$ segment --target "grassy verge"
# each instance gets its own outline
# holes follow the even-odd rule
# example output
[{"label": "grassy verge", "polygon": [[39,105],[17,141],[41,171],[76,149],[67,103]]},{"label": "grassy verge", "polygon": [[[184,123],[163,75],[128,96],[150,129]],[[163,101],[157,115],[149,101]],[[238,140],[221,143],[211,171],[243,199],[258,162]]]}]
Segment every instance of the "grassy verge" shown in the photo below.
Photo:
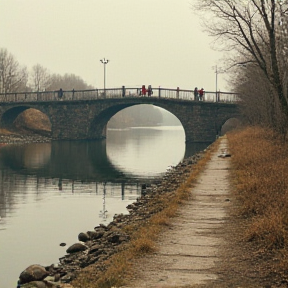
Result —
[{"label": "grassy verge", "polygon": [[[218,140],[209,147],[201,159],[193,167],[188,176],[173,193],[162,194],[152,197],[147,208],[153,210],[149,219],[139,225],[139,224],[128,225],[124,228],[126,233],[130,234],[131,240],[123,250],[113,256],[104,263],[101,273],[96,265],[91,265],[82,270],[77,279],[72,282],[73,287],[78,288],[82,287],[89,288],[100,288],[119,287],[125,284],[134,273],[132,262],[138,258],[153,252],[157,249],[157,240],[165,227],[169,226],[173,217],[177,216],[177,212],[180,206],[191,197],[191,190],[200,172],[203,171],[206,164],[211,159],[211,153],[215,151],[218,147]],[[154,214],[155,210],[159,212]]]},{"label": "grassy verge", "polygon": [[270,276],[271,275],[287,283],[288,245],[288,156],[288,145],[280,136],[267,129],[252,127],[240,131],[228,133],[229,147],[232,156],[232,177],[234,182],[235,192],[240,204],[238,214],[246,220],[247,226],[244,235],[245,240],[253,243],[255,250],[255,257],[264,259],[259,264],[265,266],[264,258],[269,261]]}]

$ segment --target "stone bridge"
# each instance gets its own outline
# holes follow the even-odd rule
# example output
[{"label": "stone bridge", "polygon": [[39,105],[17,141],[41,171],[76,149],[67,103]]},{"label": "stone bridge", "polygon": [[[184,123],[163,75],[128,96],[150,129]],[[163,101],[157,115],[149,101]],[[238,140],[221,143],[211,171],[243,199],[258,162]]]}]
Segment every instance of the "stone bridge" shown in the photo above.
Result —
[{"label": "stone bridge", "polygon": [[175,115],[180,121],[184,129],[186,137],[186,142],[213,142],[221,130],[222,125],[230,118],[240,118],[237,104],[221,102],[192,101],[180,99],[174,99],[155,97],[123,97],[119,98],[102,98],[87,100],[76,100],[70,101],[63,99],[60,101],[40,101],[4,102],[0,103],[0,128],[10,128],[17,116],[25,110],[31,108],[39,110],[48,116],[51,123],[52,134],[52,139],[68,139],[72,140],[85,139],[100,139],[106,137],[106,126],[110,118],[122,109],[135,105],[146,104],[151,104],[165,109]]}]

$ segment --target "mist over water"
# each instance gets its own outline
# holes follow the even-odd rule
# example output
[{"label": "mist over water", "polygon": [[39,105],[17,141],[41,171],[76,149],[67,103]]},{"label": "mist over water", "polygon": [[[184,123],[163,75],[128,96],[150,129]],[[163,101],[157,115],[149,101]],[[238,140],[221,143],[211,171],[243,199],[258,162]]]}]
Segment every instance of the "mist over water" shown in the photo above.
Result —
[{"label": "mist over water", "polygon": [[[11,145],[0,148],[0,272],[0,288],[7,288],[16,287],[16,283],[21,272],[31,264],[49,265],[53,263],[57,263],[59,258],[65,255],[68,247],[78,241],[78,233],[90,230],[101,223],[108,224],[112,219],[114,214],[127,213],[126,206],[136,200],[141,194],[141,184],[152,182],[164,175],[168,167],[177,165],[184,157],[188,157],[207,147],[209,143],[185,145],[185,135],[181,126],[156,126],[107,131],[107,139],[102,141],[54,141],[50,143],[37,144]],[[59,247],[60,242],[68,243],[66,247]]]}]

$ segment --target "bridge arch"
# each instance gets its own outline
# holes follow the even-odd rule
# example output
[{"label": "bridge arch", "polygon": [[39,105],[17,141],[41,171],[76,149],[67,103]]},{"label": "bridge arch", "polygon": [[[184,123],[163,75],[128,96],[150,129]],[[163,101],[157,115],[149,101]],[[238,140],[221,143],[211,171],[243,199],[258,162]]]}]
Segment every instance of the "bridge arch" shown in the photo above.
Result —
[{"label": "bridge arch", "polygon": [[242,123],[241,118],[237,117],[232,117],[228,119],[221,125],[220,131],[219,135],[224,135],[229,131],[234,130],[232,129],[237,129],[237,127],[241,126]]},{"label": "bridge arch", "polygon": [[30,108],[29,106],[17,106],[6,110],[2,115],[1,120],[1,127],[6,128],[12,128],[14,122],[18,116],[19,115],[26,110]]},{"label": "bridge arch", "polygon": [[100,138],[105,138],[106,136],[107,124],[111,118],[115,115],[120,111],[126,108],[141,104],[139,104],[133,103],[135,104],[120,104],[113,106],[111,106],[97,114],[91,122],[91,126],[90,124],[88,135],[89,133],[89,138],[95,138],[95,135],[100,135]]},{"label": "bridge arch", "polygon": [[[107,127],[108,122],[118,113],[128,108],[129,108],[142,105],[146,105],[146,106],[150,105],[154,107],[160,108],[170,114],[174,116],[179,122],[185,133],[185,130],[181,122],[178,117],[171,112],[166,109],[162,108],[160,105],[141,103],[134,103],[136,104],[123,105],[119,105],[111,107],[108,108],[97,115],[95,117],[91,123],[89,131],[89,133],[92,139],[94,134],[102,135],[103,138],[106,137]],[[159,114],[160,112],[162,116],[162,114],[159,109]],[[149,115],[146,116],[149,117]]]},{"label": "bridge arch", "polygon": [[[33,106],[23,105],[19,105],[21,106],[17,106],[10,108],[9,108],[2,113],[1,122],[1,126],[2,128],[11,129],[17,129],[16,125],[15,127],[15,122],[18,117],[23,113],[27,112],[31,109],[30,116],[31,114],[33,119],[34,118],[38,116],[39,121],[35,122],[28,123],[28,127],[27,125],[23,125],[23,128],[27,128],[28,130],[32,130],[35,132],[38,130],[39,133],[44,127],[45,126],[46,133],[45,134],[49,135],[51,130],[51,122],[48,115],[44,112],[46,111],[41,111],[41,109],[34,108]],[[43,126],[43,122],[45,122],[45,125]],[[41,123],[43,127],[41,128]],[[42,120],[45,119],[45,121]],[[47,130],[46,128],[47,125]]]}]

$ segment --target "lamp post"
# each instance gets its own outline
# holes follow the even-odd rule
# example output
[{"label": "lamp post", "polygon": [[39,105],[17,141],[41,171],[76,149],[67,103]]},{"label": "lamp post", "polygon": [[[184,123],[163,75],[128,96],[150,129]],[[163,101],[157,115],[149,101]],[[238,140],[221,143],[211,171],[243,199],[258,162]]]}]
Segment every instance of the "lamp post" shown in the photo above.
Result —
[{"label": "lamp post", "polygon": [[218,80],[218,75],[217,64],[215,69],[216,77],[216,94],[217,96],[218,86],[217,88]]},{"label": "lamp post", "polygon": [[212,67],[215,68],[216,82],[216,91],[215,89],[216,95],[215,93],[216,97],[216,102],[218,102],[219,101],[218,96],[218,74],[217,65]]},{"label": "lamp post", "polygon": [[217,64],[216,66],[211,67],[215,69],[216,79],[216,102],[220,101],[219,100],[218,89],[218,75],[219,73],[223,73],[226,71],[221,70],[223,69],[218,70]]},{"label": "lamp post", "polygon": [[104,65],[104,94],[106,97],[106,64],[108,64],[109,60],[104,58],[99,61]]}]

